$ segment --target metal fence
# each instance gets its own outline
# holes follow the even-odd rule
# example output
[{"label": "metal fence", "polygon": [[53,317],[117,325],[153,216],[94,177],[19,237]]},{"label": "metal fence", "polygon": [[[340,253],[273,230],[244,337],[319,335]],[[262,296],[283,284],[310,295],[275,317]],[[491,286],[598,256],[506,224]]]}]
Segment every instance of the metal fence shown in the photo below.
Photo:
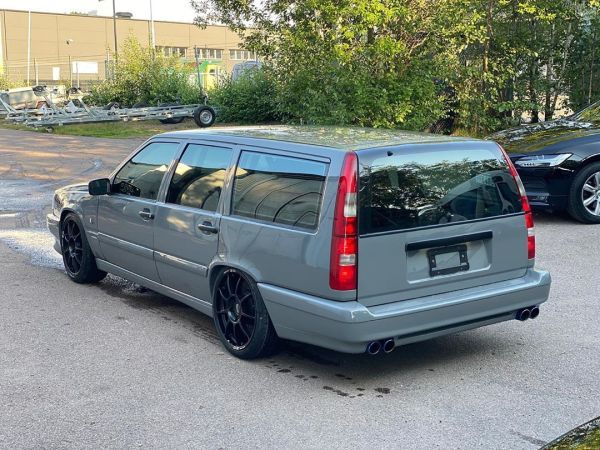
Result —
[{"label": "metal fence", "polygon": [[17,86],[52,85],[60,84],[79,87],[86,91],[92,86],[105,80],[111,64],[108,59],[99,57],[67,57],[57,59],[41,58],[35,58],[30,61],[10,61],[0,62],[0,74],[4,75],[11,83]]}]

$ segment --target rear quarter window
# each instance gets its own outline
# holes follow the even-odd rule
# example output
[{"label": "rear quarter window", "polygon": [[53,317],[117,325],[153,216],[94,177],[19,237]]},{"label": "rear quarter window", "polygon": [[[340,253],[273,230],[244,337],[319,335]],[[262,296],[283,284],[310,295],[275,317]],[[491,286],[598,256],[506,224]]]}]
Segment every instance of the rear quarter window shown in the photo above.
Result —
[{"label": "rear quarter window", "polygon": [[516,183],[500,150],[495,148],[458,148],[455,143],[451,148],[444,149],[437,146],[421,145],[395,149],[391,151],[371,152],[363,156],[359,153],[360,172],[359,209],[359,229],[362,234],[400,230],[501,216],[523,211]]},{"label": "rear quarter window", "polygon": [[256,152],[242,151],[235,174],[232,204],[232,214],[253,219],[311,230],[317,227],[326,174],[329,166],[325,163],[292,157]]}]

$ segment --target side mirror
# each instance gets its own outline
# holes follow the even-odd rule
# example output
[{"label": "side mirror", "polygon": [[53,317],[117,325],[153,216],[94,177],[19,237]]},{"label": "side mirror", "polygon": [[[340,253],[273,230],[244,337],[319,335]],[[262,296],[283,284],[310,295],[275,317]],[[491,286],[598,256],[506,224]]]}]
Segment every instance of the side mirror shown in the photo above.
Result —
[{"label": "side mirror", "polygon": [[104,195],[109,194],[111,190],[111,181],[107,178],[102,178],[100,179],[93,180],[89,182],[88,189],[89,194],[93,196]]}]

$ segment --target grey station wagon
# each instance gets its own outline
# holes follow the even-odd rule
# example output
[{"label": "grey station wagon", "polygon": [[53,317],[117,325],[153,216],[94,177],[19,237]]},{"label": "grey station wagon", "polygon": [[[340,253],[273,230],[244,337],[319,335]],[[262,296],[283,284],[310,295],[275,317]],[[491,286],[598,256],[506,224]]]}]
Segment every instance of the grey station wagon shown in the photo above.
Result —
[{"label": "grey station wagon", "polygon": [[99,282],[108,271],[185,303],[213,317],[218,334],[228,351],[241,358],[263,357],[274,350],[279,337],[352,353],[391,352],[395,346],[512,319],[524,320],[537,317],[540,304],[547,300],[551,282],[549,273],[534,269],[535,243],[532,215],[520,179],[504,151],[494,142],[357,128],[278,126],[201,130],[167,133],[150,138],[107,178],[57,190],[48,223],[70,279],[80,283]]}]

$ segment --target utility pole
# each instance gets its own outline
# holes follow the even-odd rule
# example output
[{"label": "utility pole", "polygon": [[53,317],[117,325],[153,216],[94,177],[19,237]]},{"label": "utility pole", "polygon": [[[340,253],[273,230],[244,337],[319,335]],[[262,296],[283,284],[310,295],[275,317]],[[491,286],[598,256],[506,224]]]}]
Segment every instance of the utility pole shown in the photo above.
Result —
[{"label": "utility pole", "polygon": [[156,47],[156,43],[155,28],[154,24],[153,13],[152,0],[149,0],[150,12],[151,32],[151,43],[152,51],[154,51]]},{"label": "utility pole", "polygon": [[198,50],[197,46],[194,46],[194,50],[196,66],[197,75],[198,85],[202,90],[203,88],[203,87],[201,83],[200,69],[199,58]]},{"label": "utility pole", "polygon": [[29,10],[28,13],[28,28],[27,49],[27,85],[31,84],[30,83],[30,76],[31,54],[31,10]]},{"label": "utility pole", "polygon": [[[112,0],[113,20],[113,26],[114,42],[114,46],[115,60],[117,59],[118,55],[118,49],[117,32],[116,11],[116,9],[115,0]],[[101,2],[105,0],[97,0]]]},{"label": "utility pole", "polygon": [[116,11],[115,0],[112,0],[113,12],[113,23],[114,43],[115,59],[119,58],[118,57],[118,49],[117,32]]}]

